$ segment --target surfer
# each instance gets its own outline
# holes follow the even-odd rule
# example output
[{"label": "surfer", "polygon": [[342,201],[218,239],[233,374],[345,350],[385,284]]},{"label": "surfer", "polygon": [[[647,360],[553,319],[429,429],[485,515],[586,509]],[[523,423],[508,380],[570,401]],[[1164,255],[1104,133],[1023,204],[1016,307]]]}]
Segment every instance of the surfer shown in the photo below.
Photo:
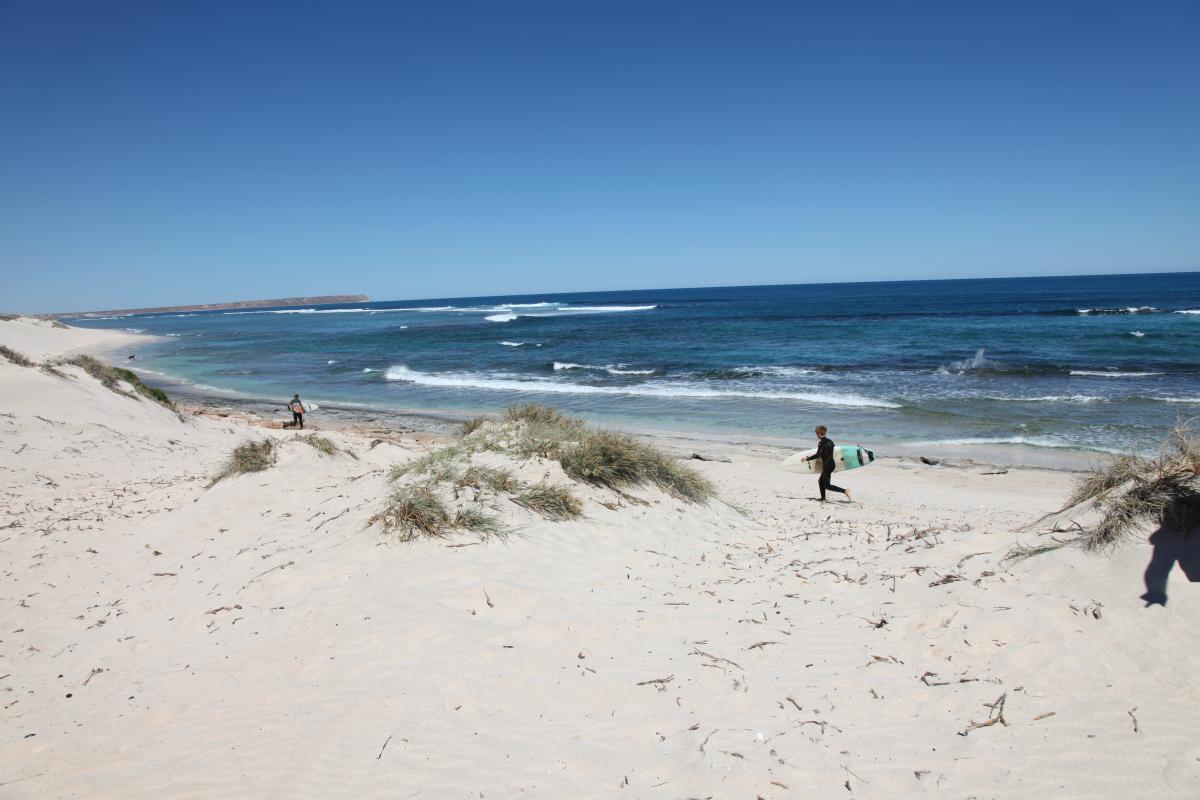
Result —
[{"label": "surfer", "polygon": [[295,394],[289,404],[289,407],[293,414],[292,427],[304,428],[303,418],[304,410],[304,406],[297,393]]},{"label": "surfer", "polygon": [[835,468],[834,455],[834,443],[826,437],[827,429],[825,425],[819,425],[814,429],[818,439],[817,449],[815,454],[805,459],[805,461],[820,459],[822,463],[822,469],[819,479],[820,500],[825,503],[827,490],[843,493],[849,501],[853,500],[846,489],[831,484],[830,479]]}]

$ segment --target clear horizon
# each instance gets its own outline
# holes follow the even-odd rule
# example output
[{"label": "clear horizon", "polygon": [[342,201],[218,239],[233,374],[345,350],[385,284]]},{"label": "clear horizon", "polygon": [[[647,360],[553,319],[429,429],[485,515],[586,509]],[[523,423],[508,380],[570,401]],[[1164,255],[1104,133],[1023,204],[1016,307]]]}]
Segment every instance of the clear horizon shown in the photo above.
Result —
[{"label": "clear horizon", "polygon": [[534,2],[501,8],[481,3],[212,3],[199,7],[126,1],[110,4],[13,2],[0,7],[0,175],[0,260],[7,307],[28,313],[232,302],[226,298],[308,296],[360,292],[373,297],[432,298],[821,283],[1188,272],[1200,267],[1200,6],[1194,3],[1018,3],[988,9],[938,2],[833,8],[790,4],[646,3],[590,7]]},{"label": "clear horizon", "polygon": [[[548,297],[568,295],[592,295],[689,291],[693,290],[787,288],[810,286],[868,285],[886,283],[941,283],[961,281],[998,281],[1051,280],[1069,278],[1084,278],[1160,276],[1195,274],[1196,270],[1150,272],[1007,276],[983,276],[955,278],[909,279],[893,279],[765,284],[718,284],[702,286],[655,287],[635,289],[605,289],[564,292],[514,292],[492,295],[435,295],[399,298],[375,298],[367,293],[368,303],[417,303],[446,300],[464,300]],[[75,309],[64,311],[20,312],[33,314],[62,316],[74,313],[99,313],[122,310],[141,310],[161,307],[168,308],[253,302],[286,298],[257,298],[242,298],[191,303],[174,303],[163,306],[127,306],[104,309]],[[345,296],[365,293],[355,292],[340,292],[329,295],[296,295],[295,298]]]}]

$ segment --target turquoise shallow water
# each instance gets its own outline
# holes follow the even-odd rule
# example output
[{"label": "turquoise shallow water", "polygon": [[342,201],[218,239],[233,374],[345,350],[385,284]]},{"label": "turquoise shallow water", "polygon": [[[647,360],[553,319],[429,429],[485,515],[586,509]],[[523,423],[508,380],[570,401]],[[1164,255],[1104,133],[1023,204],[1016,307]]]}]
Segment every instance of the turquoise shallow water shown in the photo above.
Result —
[{"label": "turquoise shallow water", "polygon": [[838,441],[989,444],[1104,450],[1154,447],[1178,418],[1200,415],[1200,272],[1152,275],[748,287],[397,301],[322,307],[74,319],[71,324],[136,330],[164,337],[139,349],[136,365],[151,380],[181,380],[216,396],[286,399],[294,392],[319,403],[413,410],[495,411],[515,402],[544,402],[602,421],[690,431],[773,436],[806,436],[816,422],[827,424]]}]

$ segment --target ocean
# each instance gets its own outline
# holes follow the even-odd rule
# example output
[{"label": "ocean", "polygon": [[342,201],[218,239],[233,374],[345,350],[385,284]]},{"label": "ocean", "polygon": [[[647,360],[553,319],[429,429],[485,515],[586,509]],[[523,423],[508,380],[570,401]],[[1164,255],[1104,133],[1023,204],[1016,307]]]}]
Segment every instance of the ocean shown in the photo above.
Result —
[{"label": "ocean", "polygon": [[826,424],[838,443],[917,446],[1009,445],[1095,451],[1154,450],[1178,419],[1200,415],[1200,273],[764,286],[434,299],[293,308],[73,318],[69,324],[132,330],[162,337],[137,349],[136,367],[150,383],[225,399],[239,397],[286,401],[294,393],[324,406],[460,413],[494,412],[514,403],[543,402],[599,422],[630,427],[746,437],[808,439],[815,424]]}]

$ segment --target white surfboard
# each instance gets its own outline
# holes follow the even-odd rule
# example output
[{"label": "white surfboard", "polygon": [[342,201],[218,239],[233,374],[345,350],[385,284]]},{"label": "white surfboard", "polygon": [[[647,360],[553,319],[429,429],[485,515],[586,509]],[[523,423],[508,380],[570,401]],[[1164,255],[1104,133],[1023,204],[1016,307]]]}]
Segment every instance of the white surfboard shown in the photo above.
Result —
[{"label": "white surfboard", "polygon": [[[856,446],[835,446],[833,450],[834,472],[844,471],[868,465],[875,460],[875,454],[872,450]],[[822,469],[822,463],[819,459],[807,460],[817,452],[816,447],[793,455],[783,461],[780,465],[782,469],[792,472],[818,474]]]}]

